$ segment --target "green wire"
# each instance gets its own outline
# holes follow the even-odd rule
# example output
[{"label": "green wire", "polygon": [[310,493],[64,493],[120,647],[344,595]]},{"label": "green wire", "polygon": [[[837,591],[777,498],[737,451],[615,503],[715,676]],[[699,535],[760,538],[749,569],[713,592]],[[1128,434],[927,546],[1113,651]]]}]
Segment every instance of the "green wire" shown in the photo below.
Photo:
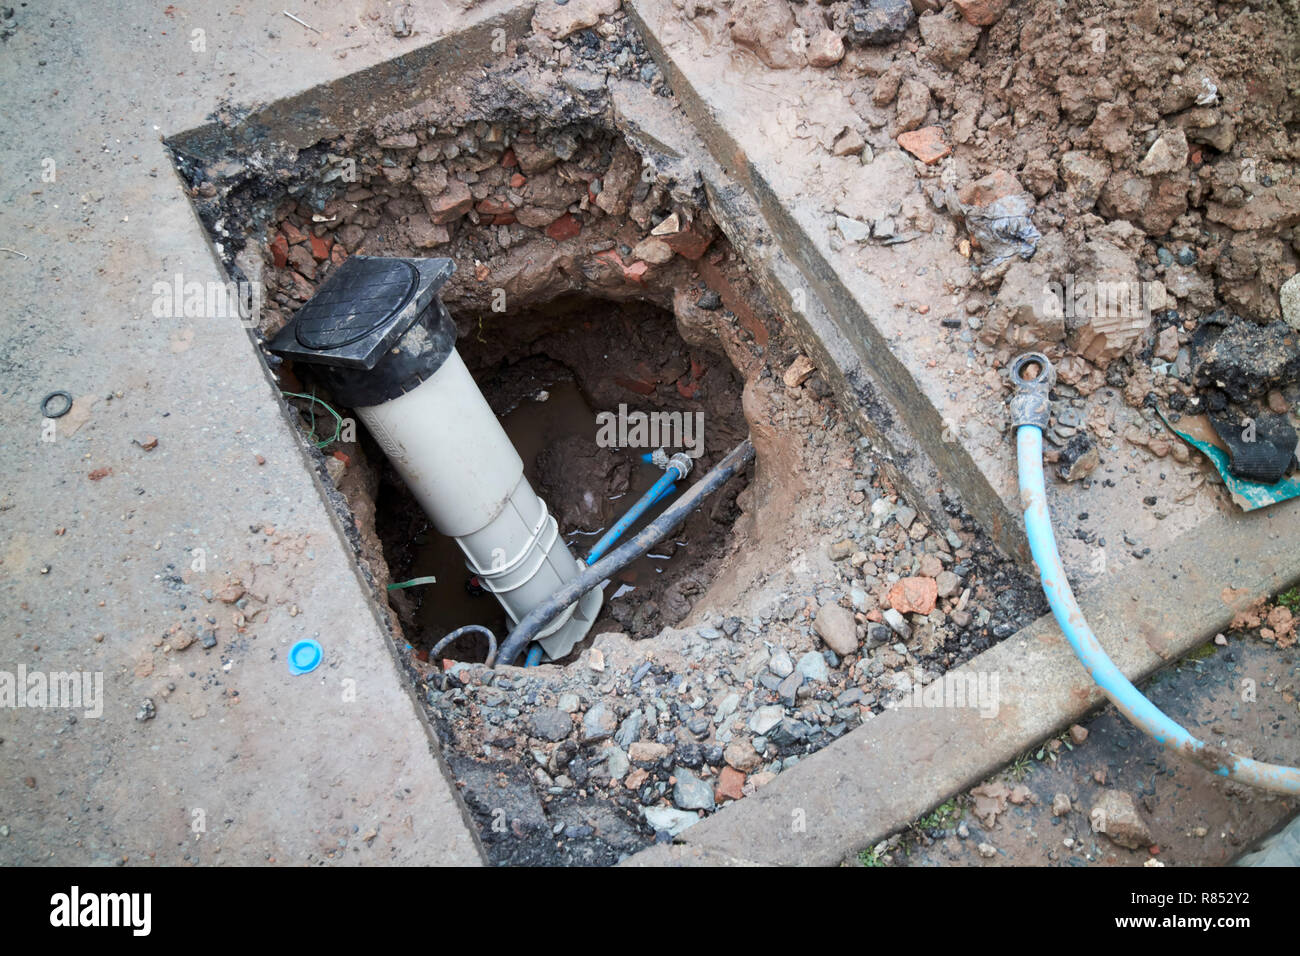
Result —
[{"label": "green wire", "polygon": [[[308,400],[311,404],[311,415],[310,434],[317,448],[323,448],[339,439],[341,435],[343,420],[342,416],[327,403],[313,395],[283,391],[281,395]],[[318,403],[334,417],[336,424],[335,432],[332,437],[319,441],[315,441],[315,413],[314,408]]]},{"label": "green wire", "polygon": [[390,591],[412,587],[420,585],[436,583],[433,576],[417,577],[404,582],[389,584],[386,590]]}]

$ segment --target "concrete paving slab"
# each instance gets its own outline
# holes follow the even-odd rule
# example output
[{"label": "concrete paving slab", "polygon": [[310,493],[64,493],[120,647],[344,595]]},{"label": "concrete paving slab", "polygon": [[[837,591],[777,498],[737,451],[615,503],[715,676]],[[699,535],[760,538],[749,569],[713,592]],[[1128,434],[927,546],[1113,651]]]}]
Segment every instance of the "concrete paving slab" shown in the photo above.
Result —
[{"label": "concrete paving slab", "polygon": [[[467,26],[515,6],[489,2],[468,13],[448,3],[421,4],[413,37],[393,38],[386,5],[298,4],[306,29],[268,2],[174,6],[126,1],[111,8],[59,2],[19,10],[0,73],[9,134],[0,157],[0,244],[6,302],[0,412],[7,476],[0,501],[0,582],[5,630],[0,672],[86,673],[102,681],[102,707],[1,707],[0,863],[357,863],[479,864],[480,850],[346,543],[324,501],[300,441],[237,318],[176,310],[168,292],[177,277],[206,289],[225,281],[161,143],[162,136],[201,125],[218,105],[266,103],[429,44],[443,25]],[[311,675],[292,677],[285,666],[289,646],[309,636],[323,644],[326,662]],[[51,423],[38,412],[42,395],[60,388],[76,396],[72,413]],[[246,604],[226,604],[218,594],[233,580],[248,590]]]}]

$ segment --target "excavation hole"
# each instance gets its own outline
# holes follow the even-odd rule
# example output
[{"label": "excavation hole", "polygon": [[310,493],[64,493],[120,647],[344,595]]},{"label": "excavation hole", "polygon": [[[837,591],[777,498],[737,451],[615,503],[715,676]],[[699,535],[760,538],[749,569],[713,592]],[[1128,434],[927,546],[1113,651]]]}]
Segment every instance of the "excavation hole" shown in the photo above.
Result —
[{"label": "excavation hole", "polygon": [[[527,478],[549,506],[573,555],[584,559],[601,536],[664,472],[642,458],[661,446],[667,452],[684,451],[694,459],[693,473],[628,529],[632,535],[667,507],[748,433],[740,404],[741,380],[724,358],[689,346],[677,333],[673,315],[650,304],[575,296],[509,317],[468,317],[458,349],[523,460]],[[437,584],[389,594],[411,645],[421,652],[458,626],[480,624],[504,636],[509,624],[497,600],[476,586],[457,543],[434,529],[392,466],[384,464],[377,499],[376,528],[393,580],[435,576]],[[685,617],[716,571],[737,509],[734,501],[749,479],[742,474],[714,495],[675,532],[645,556],[634,561],[604,586],[604,607],[588,638],[569,655],[576,654],[601,632],[616,631],[646,638]],[[487,640],[468,636],[457,641],[444,657],[482,661]]]}]

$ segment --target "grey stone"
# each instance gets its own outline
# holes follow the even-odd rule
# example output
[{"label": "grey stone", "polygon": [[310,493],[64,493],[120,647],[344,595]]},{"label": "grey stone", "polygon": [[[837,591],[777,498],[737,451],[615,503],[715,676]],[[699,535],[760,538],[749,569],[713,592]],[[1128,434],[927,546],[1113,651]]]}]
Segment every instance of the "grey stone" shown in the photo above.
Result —
[{"label": "grey stone", "polygon": [[612,735],[617,725],[616,717],[604,701],[599,701],[591,707],[583,718],[583,738],[588,741],[603,739]]},{"label": "grey stone", "polygon": [[630,767],[630,762],[626,753],[618,747],[612,745],[607,747],[601,752],[610,778],[621,780],[627,774]]},{"label": "grey stone", "polygon": [[779,648],[772,653],[767,665],[772,674],[780,678],[786,678],[794,669],[794,664],[789,654],[783,648]]},{"label": "grey stone", "polygon": [[758,735],[763,735],[781,722],[785,712],[781,705],[767,705],[757,709],[748,722],[749,730]]},{"label": "grey stone", "polygon": [[673,802],[682,810],[711,810],[714,806],[714,793],[712,784],[699,778],[687,768],[679,766],[674,769],[675,783],[673,787]]},{"label": "grey stone", "polygon": [[533,735],[549,741],[560,741],[566,738],[572,730],[573,724],[568,714],[555,707],[543,707],[534,712],[531,719],[531,726]]},{"label": "grey stone", "polygon": [[1286,281],[1282,286],[1280,292],[1280,298],[1282,315],[1288,326],[1295,330],[1300,332],[1300,272]]},{"label": "grey stone", "polygon": [[899,40],[917,18],[911,0],[853,0],[850,9],[849,37],[858,43],[874,45],[884,45]]},{"label": "grey stone", "polygon": [[807,680],[824,682],[829,679],[829,670],[824,656],[819,651],[811,651],[801,656],[796,666],[796,670]]},{"label": "grey stone", "polygon": [[644,720],[642,710],[633,710],[623,721],[614,735],[614,739],[618,746],[626,750],[635,742],[640,739],[641,731]]},{"label": "grey stone", "polygon": [[667,807],[651,807],[643,809],[644,815],[648,824],[656,831],[668,832],[671,836],[676,836],[689,827],[699,822],[701,818],[696,813]]},{"label": "grey stone", "polygon": [[786,706],[793,706],[796,701],[796,695],[798,690],[804,682],[804,677],[801,673],[795,672],[783,679],[777,689],[777,692],[781,697]]},{"label": "grey stone", "polygon": [[840,215],[836,215],[836,228],[846,241],[858,243],[865,242],[871,235],[871,225]]},{"label": "grey stone", "polygon": [[892,608],[888,608],[883,611],[883,616],[886,622],[893,631],[906,640],[910,637],[912,632],[910,627],[902,613]]},{"label": "grey stone", "polygon": [[719,704],[714,716],[714,723],[720,725],[737,710],[740,700],[740,695],[733,692],[725,697]]}]

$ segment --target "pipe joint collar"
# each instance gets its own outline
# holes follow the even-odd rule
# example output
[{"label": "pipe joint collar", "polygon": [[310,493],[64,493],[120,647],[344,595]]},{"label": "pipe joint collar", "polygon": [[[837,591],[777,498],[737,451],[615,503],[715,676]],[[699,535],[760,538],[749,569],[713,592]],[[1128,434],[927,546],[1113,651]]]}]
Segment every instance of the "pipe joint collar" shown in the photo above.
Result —
[{"label": "pipe joint collar", "polygon": [[1050,390],[1055,382],[1055,369],[1044,354],[1036,352],[1027,352],[1017,357],[1010,365],[1010,380],[1017,390],[1010,401],[1011,423],[1014,429],[1027,424],[1046,430],[1050,420]]}]

